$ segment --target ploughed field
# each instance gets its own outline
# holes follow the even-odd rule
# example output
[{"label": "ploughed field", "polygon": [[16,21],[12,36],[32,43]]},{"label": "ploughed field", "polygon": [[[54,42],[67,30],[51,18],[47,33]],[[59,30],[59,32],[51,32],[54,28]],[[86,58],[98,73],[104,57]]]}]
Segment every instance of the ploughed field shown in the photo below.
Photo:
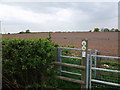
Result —
[{"label": "ploughed field", "polygon": [[[81,48],[81,43],[82,39],[86,38],[87,40],[88,38],[88,43],[89,45],[88,44],[89,49],[95,50],[95,49],[99,51],[100,51],[101,55],[119,56],[120,56],[119,51],[118,51],[120,46],[119,42],[120,42],[119,34],[120,32],[57,32],[55,33],[51,33],[51,35],[53,42],[62,46],[73,46],[77,48]],[[31,33],[27,34],[3,34],[2,37],[17,38],[38,38],[43,37],[41,38],[48,37],[49,37],[49,33]]]}]

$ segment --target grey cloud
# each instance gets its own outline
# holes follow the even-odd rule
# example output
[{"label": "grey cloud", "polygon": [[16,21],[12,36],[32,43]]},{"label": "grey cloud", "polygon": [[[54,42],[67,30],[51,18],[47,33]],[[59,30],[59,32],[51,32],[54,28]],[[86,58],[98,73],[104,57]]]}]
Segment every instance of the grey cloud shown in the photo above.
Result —
[{"label": "grey cloud", "polygon": [[56,8],[56,9],[59,8],[69,8],[71,4],[72,3],[63,3],[65,2],[62,3],[58,2],[60,3],[48,2],[18,2],[20,3],[15,2],[12,2],[8,3],[1,3],[4,4],[14,6],[18,6],[26,10],[30,10],[34,12],[41,13],[49,13],[54,12],[55,9],[53,9]]},{"label": "grey cloud", "polygon": [[[117,17],[118,13],[117,7],[117,3],[111,2],[106,2],[108,3],[102,2],[104,3],[85,2],[72,3],[62,2],[55,3],[51,2],[44,2],[46,3],[40,2],[24,2],[16,3],[10,2],[12,3],[2,3],[2,4],[14,6],[18,6],[24,9],[24,10],[28,10],[37,13],[46,13],[54,15],[59,9],[69,9],[73,11],[72,13],[71,22],[70,20],[67,22],[63,22],[53,21],[46,23],[45,27],[43,24],[39,25],[40,24],[33,25],[33,23],[18,21],[12,20],[14,21],[8,21],[7,24],[12,25],[12,24],[17,25],[17,24],[22,25],[26,24],[26,25],[30,26],[31,24],[31,28],[35,27],[35,30],[41,30],[45,29],[47,30],[52,29],[50,30],[65,29],[71,29],[69,30],[78,29],[82,29],[80,30],[88,29],[88,30],[96,26],[98,26],[103,27],[99,24],[102,23],[110,23],[106,21],[109,21],[111,18],[111,20]],[[88,18],[83,20],[81,20],[81,11],[82,11],[84,15],[88,16]],[[113,23],[115,22],[114,20]],[[109,25],[108,27],[110,27]]]},{"label": "grey cloud", "polygon": [[[100,3],[99,2],[100,6],[97,6],[95,2],[77,2],[73,3],[67,2],[69,3],[65,2],[55,2],[57,3],[53,2],[55,3],[51,2],[36,2],[38,3],[34,2],[25,2],[15,3],[11,2],[9,3],[2,3],[4,4],[18,6],[24,8],[22,9],[30,10],[34,12],[41,13],[52,13],[56,12],[57,8],[66,8],[64,9],[69,8],[75,10],[79,10],[77,11],[81,10],[85,13],[90,15],[93,16],[97,17],[98,15],[98,17],[104,14],[106,17],[106,18],[108,17],[109,19],[109,16],[113,16],[114,15],[116,10],[114,9],[117,9],[117,3],[113,2],[108,2]],[[97,8],[97,12],[96,10]]]}]

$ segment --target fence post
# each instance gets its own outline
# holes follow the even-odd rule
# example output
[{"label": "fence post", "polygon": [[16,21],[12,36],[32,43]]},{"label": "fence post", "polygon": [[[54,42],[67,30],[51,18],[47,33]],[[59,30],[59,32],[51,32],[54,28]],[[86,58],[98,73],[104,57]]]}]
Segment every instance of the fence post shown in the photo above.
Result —
[{"label": "fence post", "polygon": [[[57,50],[57,62],[61,62],[61,48],[58,47]],[[60,67],[58,69],[60,74],[61,76],[61,72],[62,66],[58,66]]]},{"label": "fence post", "polygon": [[[87,58],[88,44],[88,40],[82,40],[82,63],[81,61],[82,66],[88,67],[87,66]],[[87,89],[88,87],[87,88],[88,84],[88,81],[85,81],[88,79],[88,75],[86,75],[87,73],[86,74],[87,69],[86,71],[87,67],[86,69],[82,70],[81,80],[85,82],[85,84],[81,84],[81,89]]]}]

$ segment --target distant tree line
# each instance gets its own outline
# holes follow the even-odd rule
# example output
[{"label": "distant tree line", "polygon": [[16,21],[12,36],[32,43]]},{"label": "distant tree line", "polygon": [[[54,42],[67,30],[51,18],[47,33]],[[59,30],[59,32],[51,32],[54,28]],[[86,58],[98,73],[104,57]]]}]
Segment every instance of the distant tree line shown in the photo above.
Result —
[{"label": "distant tree line", "polygon": [[28,28],[25,32],[23,31],[19,32],[19,34],[30,33],[31,33],[29,29]]},{"label": "distant tree line", "polygon": [[91,31],[96,32],[120,32],[120,30],[118,29],[113,29],[115,28],[110,29],[106,28],[98,29],[100,28],[94,28],[94,30],[90,30],[89,32],[93,32]]},{"label": "distant tree line", "polygon": [[[24,33],[24,31],[19,32],[18,34],[30,33],[31,33],[29,29],[27,29],[27,31],[26,29]],[[8,33],[6,34],[10,34],[12,33]],[[15,32],[14,34],[16,34]]]},{"label": "distant tree line", "polygon": [[[98,29],[100,28],[94,28],[94,30],[86,31],[87,32],[120,32],[120,30],[118,29],[113,29],[115,28],[110,29],[106,28]],[[20,34],[31,33],[29,29],[27,29],[27,30],[19,32],[18,34]],[[49,33],[49,37],[51,33],[52,33],[54,32],[31,32],[34,33]],[[54,33],[62,33],[67,32],[65,31],[57,31]],[[70,32],[79,32],[77,31],[66,31],[69,33]],[[8,34],[10,34],[9,32]]]}]

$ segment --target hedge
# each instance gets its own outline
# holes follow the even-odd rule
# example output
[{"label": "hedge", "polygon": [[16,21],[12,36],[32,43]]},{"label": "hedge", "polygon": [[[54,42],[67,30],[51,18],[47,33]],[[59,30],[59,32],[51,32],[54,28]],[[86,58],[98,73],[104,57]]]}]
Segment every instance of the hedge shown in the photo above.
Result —
[{"label": "hedge", "polygon": [[2,42],[2,58],[3,76],[3,88],[7,88],[16,89],[18,90],[22,88],[26,89],[30,88],[34,89],[33,88],[37,89],[40,88],[47,87],[49,79],[54,75],[55,71],[53,68],[53,66],[52,62],[54,61],[55,51],[55,46],[58,46],[52,43],[51,40],[47,39],[21,39],[11,38],[13,39],[6,38],[6,39],[4,38]]}]

